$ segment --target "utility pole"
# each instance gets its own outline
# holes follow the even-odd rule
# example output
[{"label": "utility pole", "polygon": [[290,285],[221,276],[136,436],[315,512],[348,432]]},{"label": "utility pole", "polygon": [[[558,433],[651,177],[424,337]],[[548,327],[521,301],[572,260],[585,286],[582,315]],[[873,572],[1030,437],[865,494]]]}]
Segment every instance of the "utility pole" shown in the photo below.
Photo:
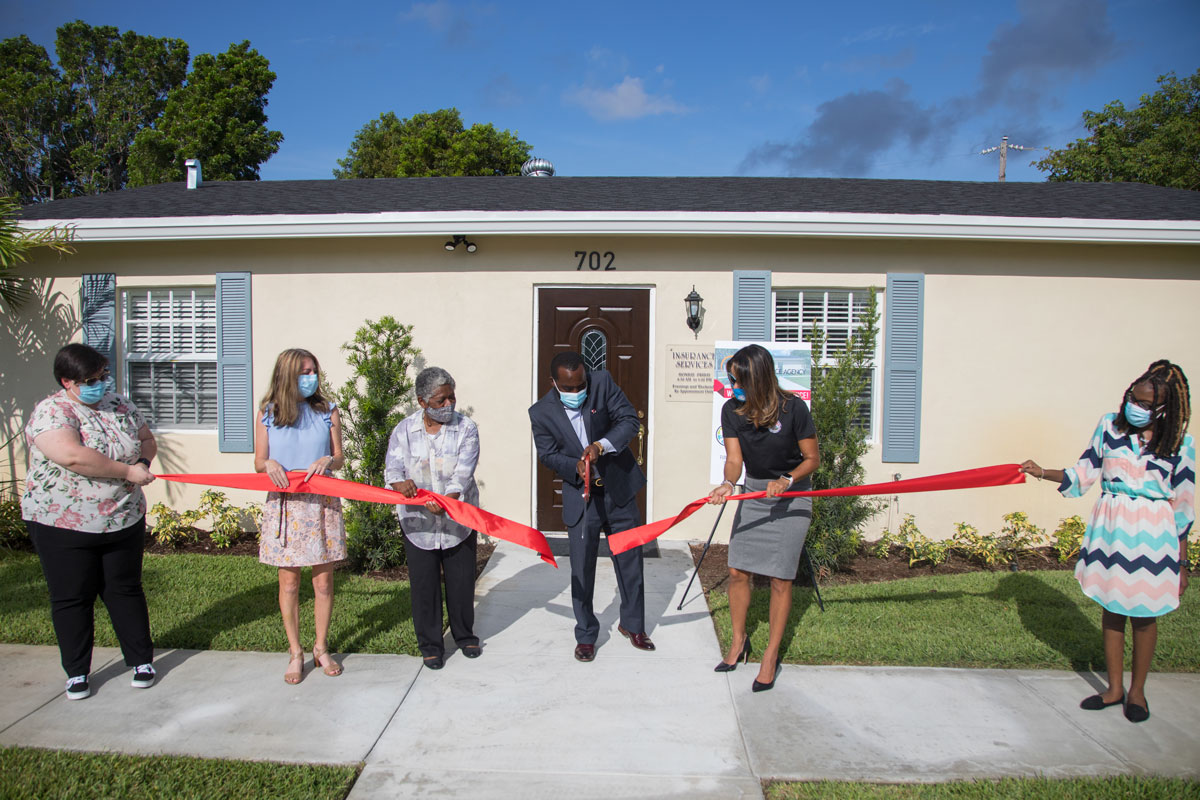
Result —
[{"label": "utility pole", "polygon": [[1012,144],[1008,143],[1008,138],[1005,134],[1000,145],[991,147],[981,151],[979,154],[989,154],[998,150],[1000,152],[999,169],[999,175],[998,180],[1005,183],[1006,177],[1006,159],[1008,149],[1019,150],[1032,150],[1036,148]]}]

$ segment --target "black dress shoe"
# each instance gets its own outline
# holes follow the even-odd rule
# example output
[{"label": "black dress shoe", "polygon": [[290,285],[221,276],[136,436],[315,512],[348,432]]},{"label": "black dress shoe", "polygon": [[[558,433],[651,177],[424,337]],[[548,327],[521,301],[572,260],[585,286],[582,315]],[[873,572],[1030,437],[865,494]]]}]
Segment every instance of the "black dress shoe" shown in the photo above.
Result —
[{"label": "black dress shoe", "polygon": [[631,644],[638,649],[648,651],[653,651],[657,648],[646,633],[632,633],[623,628],[622,626],[618,625],[618,631],[621,635],[630,640]]},{"label": "black dress shoe", "polygon": [[574,656],[577,661],[584,662],[590,662],[594,660],[595,656],[595,644],[585,644],[581,643],[576,645],[574,652]]},{"label": "black dress shoe", "polygon": [[1150,714],[1148,710],[1148,703],[1144,706],[1135,704],[1130,702],[1125,704],[1124,713],[1125,717],[1130,721],[1136,723],[1143,722],[1149,718]]},{"label": "black dress shoe", "polygon": [[739,661],[748,663],[751,653],[751,646],[748,634],[744,640],[744,644],[733,664],[726,663],[723,659],[714,669],[715,672],[721,673],[734,671],[737,667]]},{"label": "black dress shoe", "polygon": [[752,692],[758,692],[766,691],[773,688],[779,675],[782,660],[782,656],[778,656],[773,677],[769,683],[764,683],[755,679],[752,684]]},{"label": "black dress shoe", "polygon": [[482,649],[480,645],[469,645],[461,647],[461,650],[464,656],[468,658],[478,658],[482,653]]},{"label": "black dress shoe", "polygon": [[1080,708],[1084,710],[1101,710],[1116,705],[1124,703],[1125,698],[1123,694],[1121,698],[1111,702],[1104,701],[1101,694],[1095,694],[1084,699],[1080,704]]},{"label": "black dress shoe", "polygon": [[443,656],[426,656],[422,658],[424,666],[433,670],[440,670],[444,665],[444,660]]}]

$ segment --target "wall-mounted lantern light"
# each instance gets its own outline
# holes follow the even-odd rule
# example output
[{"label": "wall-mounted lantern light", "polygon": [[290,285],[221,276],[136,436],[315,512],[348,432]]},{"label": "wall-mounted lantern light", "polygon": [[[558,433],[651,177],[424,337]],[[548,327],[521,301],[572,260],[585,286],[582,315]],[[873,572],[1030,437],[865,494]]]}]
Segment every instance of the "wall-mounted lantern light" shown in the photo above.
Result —
[{"label": "wall-mounted lantern light", "polygon": [[695,338],[698,338],[698,331],[701,326],[703,313],[704,310],[702,305],[703,299],[697,292],[694,285],[692,289],[685,299],[686,315],[686,322],[688,327],[694,332]]},{"label": "wall-mounted lantern light", "polygon": [[444,246],[447,251],[454,251],[460,244],[465,246],[466,252],[471,253],[476,252],[477,246],[474,242],[468,241],[465,235],[454,235],[452,240],[446,241]]}]

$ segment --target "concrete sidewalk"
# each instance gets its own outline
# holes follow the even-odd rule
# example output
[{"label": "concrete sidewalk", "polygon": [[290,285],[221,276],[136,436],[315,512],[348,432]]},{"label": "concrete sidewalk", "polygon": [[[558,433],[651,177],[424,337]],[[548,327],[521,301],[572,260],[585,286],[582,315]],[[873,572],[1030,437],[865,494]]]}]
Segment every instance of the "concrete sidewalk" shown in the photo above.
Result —
[{"label": "concrete sidewalk", "polygon": [[675,611],[693,565],[685,543],[665,542],[659,558],[646,560],[647,620],[658,651],[638,652],[616,633],[617,601],[611,566],[603,559],[597,569],[597,608],[602,628],[596,662],[584,665],[573,660],[573,626],[566,563],[557,571],[520,548],[499,547],[478,583],[476,628],[484,643],[484,657],[471,661],[454,652],[441,672],[427,670],[412,656],[347,655],[341,678],[308,671],[299,687],[283,684],[284,654],[166,651],[158,655],[160,682],[150,690],[134,690],[117,651],[100,648],[94,658],[91,699],[66,702],[56,648],[0,644],[0,744],[301,762],[366,763],[351,798],[473,795],[477,797],[761,797],[762,779],[823,779],[904,782],[1042,775],[1056,777],[1139,773],[1200,778],[1200,675],[1152,674],[1150,681],[1151,720],[1135,727],[1116,709],[1084,713],[1077,704],[1099,684],[1096,676],[1068,672],[784,666],[774,691],[752,694],[753,664],[721,676],[711,671],[721,655],[705,605],[695,585],[683,611]]}]

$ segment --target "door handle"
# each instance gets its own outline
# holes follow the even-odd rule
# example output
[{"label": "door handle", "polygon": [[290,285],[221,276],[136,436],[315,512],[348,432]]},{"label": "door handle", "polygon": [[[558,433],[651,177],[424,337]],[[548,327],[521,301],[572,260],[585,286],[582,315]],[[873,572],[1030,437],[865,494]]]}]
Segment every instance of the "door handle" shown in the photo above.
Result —
[{"label": "door handle", "polygon": [[645,428],[644,424],[639,424],[638,438],[639,452],[637,460],[637,464],[641,467],[644,463],[645,433]]}]

